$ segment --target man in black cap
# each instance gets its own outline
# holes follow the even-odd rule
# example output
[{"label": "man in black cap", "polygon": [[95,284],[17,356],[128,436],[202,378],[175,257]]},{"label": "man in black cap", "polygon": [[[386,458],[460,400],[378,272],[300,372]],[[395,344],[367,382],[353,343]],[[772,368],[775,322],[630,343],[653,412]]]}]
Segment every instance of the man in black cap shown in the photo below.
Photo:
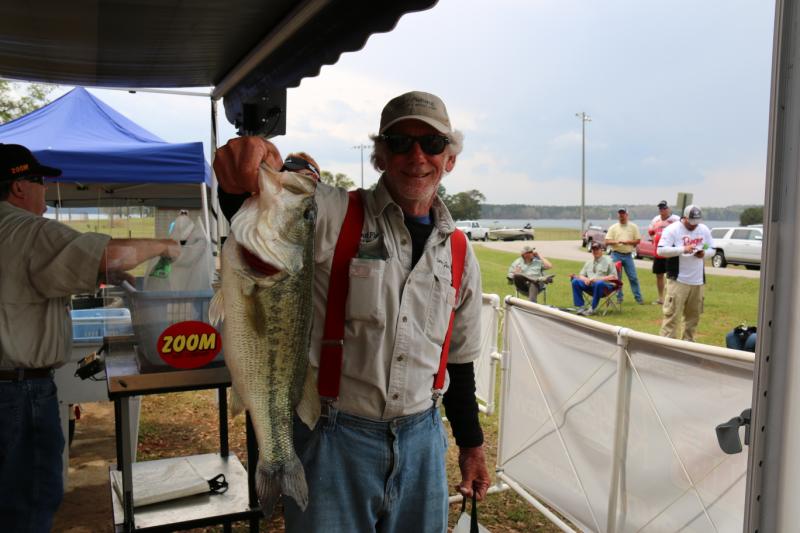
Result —
[{"label": "man in black cap", "polygon": [[652,271],[656,276],[658,295],[658,299],[655,303],[661,306],[664,302],[665,280],[664,276],[666,272],[666,258],[662,257],[658,254],[658,246],[663,230],[672,223],[681,220],[678,216],[672,213],[670,208],[666,200],[663,200],[656,205],[660,213],[654,217],[649,225],[648,232],[652,239],[655,250]]},{"label": "man in black cap", "polygon": [[180,244],[168,239],[116,239],[97,233],[81,233],[59,222],[42,217],[45,210],[46,179],[61,176],[61,170],[41,164],[28,149],[20,145],[0,143],[0,267],[0,429],[0,523],[5,531],[50,531],[53,517],[63,497],[62,458],[64,443],[52,370],[64,363],[71,343],[70,294],[95,290],[100,281],[110,283],[130,276],[124,272],[157,255],[175,259],[180,252]]}]

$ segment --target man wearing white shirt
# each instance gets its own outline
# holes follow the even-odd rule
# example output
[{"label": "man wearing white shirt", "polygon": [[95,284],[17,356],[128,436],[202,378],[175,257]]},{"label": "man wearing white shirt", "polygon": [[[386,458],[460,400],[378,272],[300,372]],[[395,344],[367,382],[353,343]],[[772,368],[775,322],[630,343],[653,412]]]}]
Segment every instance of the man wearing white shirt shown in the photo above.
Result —
[{"label": "man wearing white shirt", "polygon": [[660,335],[677,339],[681,317],[684,323],[682,339],[694,342],[695,332],[703,309],[704,259],[707,251],[713,251],[714,245],[710,231],[706,225],[702,224],[702,213],[700,208],[694,205],[690,205],[685,208],[681,221],[665,228],[658,244],[658,255],[668,258],[667,273],[666,297],[663,307],[663,319]]},{"label": "man wearing white shirt", "polygon": [[657,206],[659,214],[654,217],[649,225],[648,232],[651,237],[656,248],[656,252],[653,261],[652,272],[656,275],[656,279],[658,294],[658,298],[655,303],[663,306],[664,301],[665,287],[665,276],[667,259],[658,255],[657,247],[664,229],[673,223],[679,221],[679,217],[672,213],[666,200],[662,200]]}]

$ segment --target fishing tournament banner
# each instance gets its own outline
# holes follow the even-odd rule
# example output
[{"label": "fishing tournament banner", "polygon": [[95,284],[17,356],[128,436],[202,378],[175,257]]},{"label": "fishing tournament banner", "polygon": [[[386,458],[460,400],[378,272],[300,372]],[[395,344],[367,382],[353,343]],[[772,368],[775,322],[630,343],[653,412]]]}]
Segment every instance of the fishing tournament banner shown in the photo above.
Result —
[{"label": "fishing tournament banner", "polygon": [[498,458],[499,476],[527,497],[550,505],[582,530],[599,532],[632,531],[742,531],[748,449],[729,456],[720,449],[714,429],[751,406],[753,354],[658,337],[586,319],[514,298],[506,299],[503,339],[504,361]]}]

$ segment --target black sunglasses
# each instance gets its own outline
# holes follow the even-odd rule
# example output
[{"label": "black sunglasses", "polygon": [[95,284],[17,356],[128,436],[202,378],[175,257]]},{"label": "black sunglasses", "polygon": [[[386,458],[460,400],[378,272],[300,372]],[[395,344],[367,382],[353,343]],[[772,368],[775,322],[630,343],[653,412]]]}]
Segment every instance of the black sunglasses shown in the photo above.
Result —
[{"label": "black sunglasses", "polygon": [[384,134],[379,136],[393,154],[404,154],[410,151],[415,143],[417,142],[424,153],[430,155],[437,155],[441,154],[450,142],[449,138],[443,135],[432,134],[419,136],[412,136],[400,134]]},{"label": "black sunglasses", "polygon": [[281,169],[283,171],[287,170],[291,171],[310,170],[319,180],[320,174],[318,170],[314,165],[307,161],[301,158],[293,157],[287,157]]},{"label": "black sunglasses", "polygon": [[42,185],[44,185],[45,179],[44,177],[40,176],[33,176],[29,177],[23,178],[24,181],[26,181]]}]

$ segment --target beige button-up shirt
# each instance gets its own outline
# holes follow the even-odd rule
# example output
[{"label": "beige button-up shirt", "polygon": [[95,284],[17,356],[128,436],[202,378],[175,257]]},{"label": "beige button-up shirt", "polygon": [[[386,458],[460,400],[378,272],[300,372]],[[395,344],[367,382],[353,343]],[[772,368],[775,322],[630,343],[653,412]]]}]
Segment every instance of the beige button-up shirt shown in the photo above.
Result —
[{"label": "beige button-up shirt", "polygon": [[[451,311],[455,305],[456,312],[448,362],[466,363],[477,359],[480,349],[480,313],[482,294],[479,266],[471,247],[467,247],[463,278],[457,302],[451,284],[451,253],[449,237],[456,226],[443,203],[437,197],[432,208],[434,228],[426,244],[424,253],[411,271],[412,245],[401,209],[391,198],[381,179],[375,191],[361,190],[365,214],[358,257],[352,260],[349,272],[350,284],[345,313],[344,361],[337,407],[345,412],[374,419],[383,420],[416,413],[431,407],[431,392]],[[328,285],[332,258],[347,205],[347,192],[319,183],[316,194],[318,210],[315,250],[314,318],[309,359],[315,384],[325,316]]]},{"label": "beige button-up shirt", "polygon": [[[629,221],[626,224],[616,223],[609,228],[606,234],[606,240],[637,240],[642,239],[637,225]],[[624,244],[611,245],[612,250],[621,253],[630,253],[634,251],[635,247],[634,245]]]},{"label": "beige button-up shirt", "polygon": [[47,219],[18,208],[5,201],[0,201],[0,325],[0,368],[42,368],[59,365],[66,361],[72,338],[72,326],[70,316],[70,295],[79,292],[95,290],[100,260],[110,236],[94,233],[80,233],[56,221]]}]

